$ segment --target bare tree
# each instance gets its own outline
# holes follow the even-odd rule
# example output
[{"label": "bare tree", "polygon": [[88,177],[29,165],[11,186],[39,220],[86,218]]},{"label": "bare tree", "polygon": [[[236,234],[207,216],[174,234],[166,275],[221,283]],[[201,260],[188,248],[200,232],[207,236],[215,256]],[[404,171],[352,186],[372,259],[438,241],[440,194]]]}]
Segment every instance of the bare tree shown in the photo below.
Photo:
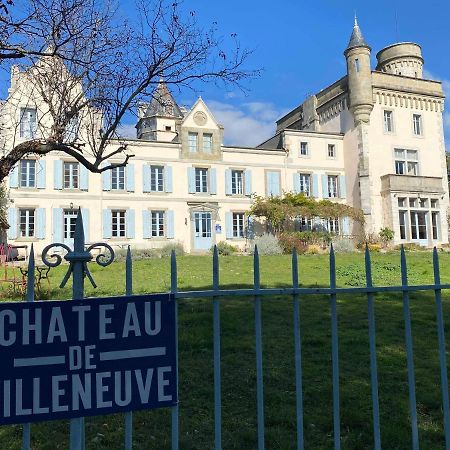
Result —
[{"label": "bare tree", "polygon": [[[106,0],[17,0],[9,11],[6,6],[0,16],[0,63],[4,65],[13,59],[16,64],[12,69],[12,83],[8,99],[1,107],[0,135],[3,141],[4,152],[0,160],[0,181],[4,179],[19,160],[29,154],[44,155],[52,151],[59,151],[71,156],[93,172],[102,172],[114,166],[105,163],[110,157],[122,155],[122,162],[115,163],[114,167],[126,165],[130,157],[125,141],[115,140],[111,146],[111,140],[118,137],[118,127],[125,116],[136,109],[138,103],[149,96],[162,75],[167,84],[178,87],[191,86],[198,81],[212,81],[241,85],[241,81],[259,73],[243,69],[250,52],[241,48],[233,34],[229,42],[218,37],[214,23],[210,29],[202,29],[196,21],[195,13],[187,11],[184,5],[178,2],[162,0],[142,1],[136,7],[136,20],[128,20]],[[34,109],[37,115],[36,126],[31,129],[24,128],[24,116]]]}]

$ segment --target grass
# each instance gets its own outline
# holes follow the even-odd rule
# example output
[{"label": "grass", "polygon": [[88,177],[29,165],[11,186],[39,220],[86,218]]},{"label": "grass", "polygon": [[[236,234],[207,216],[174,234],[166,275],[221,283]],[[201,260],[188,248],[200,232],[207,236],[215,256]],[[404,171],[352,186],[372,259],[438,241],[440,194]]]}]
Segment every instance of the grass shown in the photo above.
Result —
[{"label": "grass", "polygon": [[[256,449],[256,387],[253,300],[248,297],[221,300],[222,351],[223,449]],[[212,322],[212,301],[188,299],[179,303],[180,401],[180,449],[212,449],[214,444]],[[295,386],[292,299],[283,296],[263,299],[263,348],[266,449],[296,449]],[[368,339],[367,300],[362,296],[339,296],[338,302],[342,449],[373,449]],[[311,296],[301,300],[301,315],[305,440],[306,449],[333,449],[330,306],[327,297]],[[375,302],[382,444],[385,449],[411,449],[402,298],[397,294],[377,294]],[[443,449],[444,443],[434,295],[430,293],[411,294],[411,307],[420,443],[422,449]],[[156,410],[134,413],[134,449],[170,449],[170,410]],[[123,415],[115,415],[86,419],[86,445],[97,450],[123,448]],[[134,289],[135,293],[167,291],[170,283],[169,259],[152,260],[134,263]],[[178,258],[178,285],[180,290],[210,288],[212,283],[211,257],[185,256]],[[220,279],[222,287],[243,287],[252,285],[252,258],[231,256],[220,258]],[[68,422],[48,422],[32,426],[32,449],[68,449]],[[119,262],[107,268],[90,267],[99,288],[86,287],[87,295],[122,295],[124,288],[124,266]],[[261,256],[261,282],[264,287],[289,287],[291,277],[289,256]],[[327,286],[329,281],[327,255],[306,255],[299,258],[299,278],[304,286]],[[337,286],[365,285],[363,254],[337,254]],[[399,254],[373,254],[373,279],[377,285],[394,285],[400,282]],[[430,284],[433,279],[431,253],[408,253],[409,284]],[[6,450],[20,449],[21,426],[0,427],[0,448]],[[450,254],[440,254],[442,282],[450,283]],[[52,270],[51,283],[55,288],[66,270],[67,266]],[[69,298],[69,286],[64,289],[54,289],[50,298]],[[443,294],[444,318],[450,315],[450,296]],[[447,348],[450,348],[450,330],[446,326]]]}]

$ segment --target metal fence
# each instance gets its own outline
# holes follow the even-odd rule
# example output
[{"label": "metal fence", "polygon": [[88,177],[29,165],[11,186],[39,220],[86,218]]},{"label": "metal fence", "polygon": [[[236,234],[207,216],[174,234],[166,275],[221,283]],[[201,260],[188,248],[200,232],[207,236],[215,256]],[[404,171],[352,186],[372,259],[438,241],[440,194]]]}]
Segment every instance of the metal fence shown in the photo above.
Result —
[{"label": "metal fence", "polygon": [[[336,284],[336,267],[334,250],[331,245],[329,257],[329,287],[305,288],[299,286],[297,253],[292,253],[292,288],[261,288],[258,251],[255,247],[253,258],[253,289],[220,289],[218,250],[214,249],[212,264],[213,285],[211,290],[179,292],[177,286],[177,262],[175,252],[171,256],[171,291],[177,299],[205,298],[212,299],[213,307],[214,402],[214,449],[222,449],[221,342],[220,299],[226,297],[246,297],[254,301],[256,372],[257,432],[257,450],[265,449],[263,359],[261,302],[264,297],[277,296],[291,296],[293,300],[293,323],[296,399],[296,446],[298,450],[304,449],[302,366],[302,353],[300,319],[300,301],[306,297],[319,294],[330,298],[331,322],[333,415],[333,437],[335,450],[341,449],[341,437],[337,297],[342,294],[362,294],[367,296],[367,305],[369,340],[374,450],[382,449],[378,391],[375,315],[374,310],[374,294],[385,292],[402,293],[408,380],[412,449],[419,450],[419,442],[410,311],[409,300],[411,292],[432,291],[435,297],[445,441],[445,449],[450,450],[450,421],[447,370],[441,290],[450,288],[450,284],[441,284],[437,249],[433,250],[434,283],[429,285],[412,286],[408,284],[406,255],[402,247],[400,256],[401,286],[374,286],[372,280],[371,258],[367,247],[365,253],[365,266],[366,286],[338,288]],[[73,250],[64,245],[55,243],[45,249],[43,253],[43,262],[53,268],[62,262],[61,255],[47,255],[52,247],[63,247],[67,252],[64,258],[70,263],[67,273],[62,282],[61,287],[73,276],[73,299],[82,299],[84,295],[84,282],[85,276],[96,286],[86,264],[93,259],[90,251],[103,246],[109,253],[96,256],[96,262],[104,266],[109,265],[115,257],[111,247],[105,244],[94,244],[85,249],[82,218],[79,212],[76,226]],[[72,419],[70,426],[70,450],[85,449],[83,419]],[[33,249],[29,257],[26,301],[34,301],[34,279],[35,261]],[[177,405],[171,410],[172,450],[179,449],[179,409]],[[131,450],[133,445],[133,414],[128,412],[125,416],[125,436],[124,449]],[[126,258],[126,278],[125,291],[127,295],[132,295],[132,256],[129,248]],[[23,450],[30,449],[30,424],[23,426]]]}]

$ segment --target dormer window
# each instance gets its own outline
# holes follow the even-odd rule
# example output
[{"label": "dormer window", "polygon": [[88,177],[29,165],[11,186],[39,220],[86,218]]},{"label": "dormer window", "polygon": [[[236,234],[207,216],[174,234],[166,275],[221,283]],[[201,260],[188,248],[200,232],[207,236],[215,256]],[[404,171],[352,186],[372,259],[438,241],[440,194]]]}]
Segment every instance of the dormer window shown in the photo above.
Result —
[{"label": "dormer window", "polygon": [[203,152],[207,153],[211,153],[212,152],[213,142],[213,135],[209,133],[204,133],[203,136]]},{"label": "dormer window", "polygon": [[196,153],[198,150],[198,133],[189,132],[188,134],[188,138],[189,152],[192,153]]}]

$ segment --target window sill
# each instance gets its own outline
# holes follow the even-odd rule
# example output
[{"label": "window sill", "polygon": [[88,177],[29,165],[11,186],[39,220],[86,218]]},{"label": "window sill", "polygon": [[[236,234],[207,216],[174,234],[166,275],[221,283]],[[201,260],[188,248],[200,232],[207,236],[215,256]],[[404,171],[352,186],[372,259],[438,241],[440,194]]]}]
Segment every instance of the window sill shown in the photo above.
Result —
[{"label": "window sill", "polygon": [[39,242],[37,241],[41,240],[45,238],[29,237],[20,237],[16,239],[15,238],[15,242],[31,242],[29,243],[35,242]]}]

